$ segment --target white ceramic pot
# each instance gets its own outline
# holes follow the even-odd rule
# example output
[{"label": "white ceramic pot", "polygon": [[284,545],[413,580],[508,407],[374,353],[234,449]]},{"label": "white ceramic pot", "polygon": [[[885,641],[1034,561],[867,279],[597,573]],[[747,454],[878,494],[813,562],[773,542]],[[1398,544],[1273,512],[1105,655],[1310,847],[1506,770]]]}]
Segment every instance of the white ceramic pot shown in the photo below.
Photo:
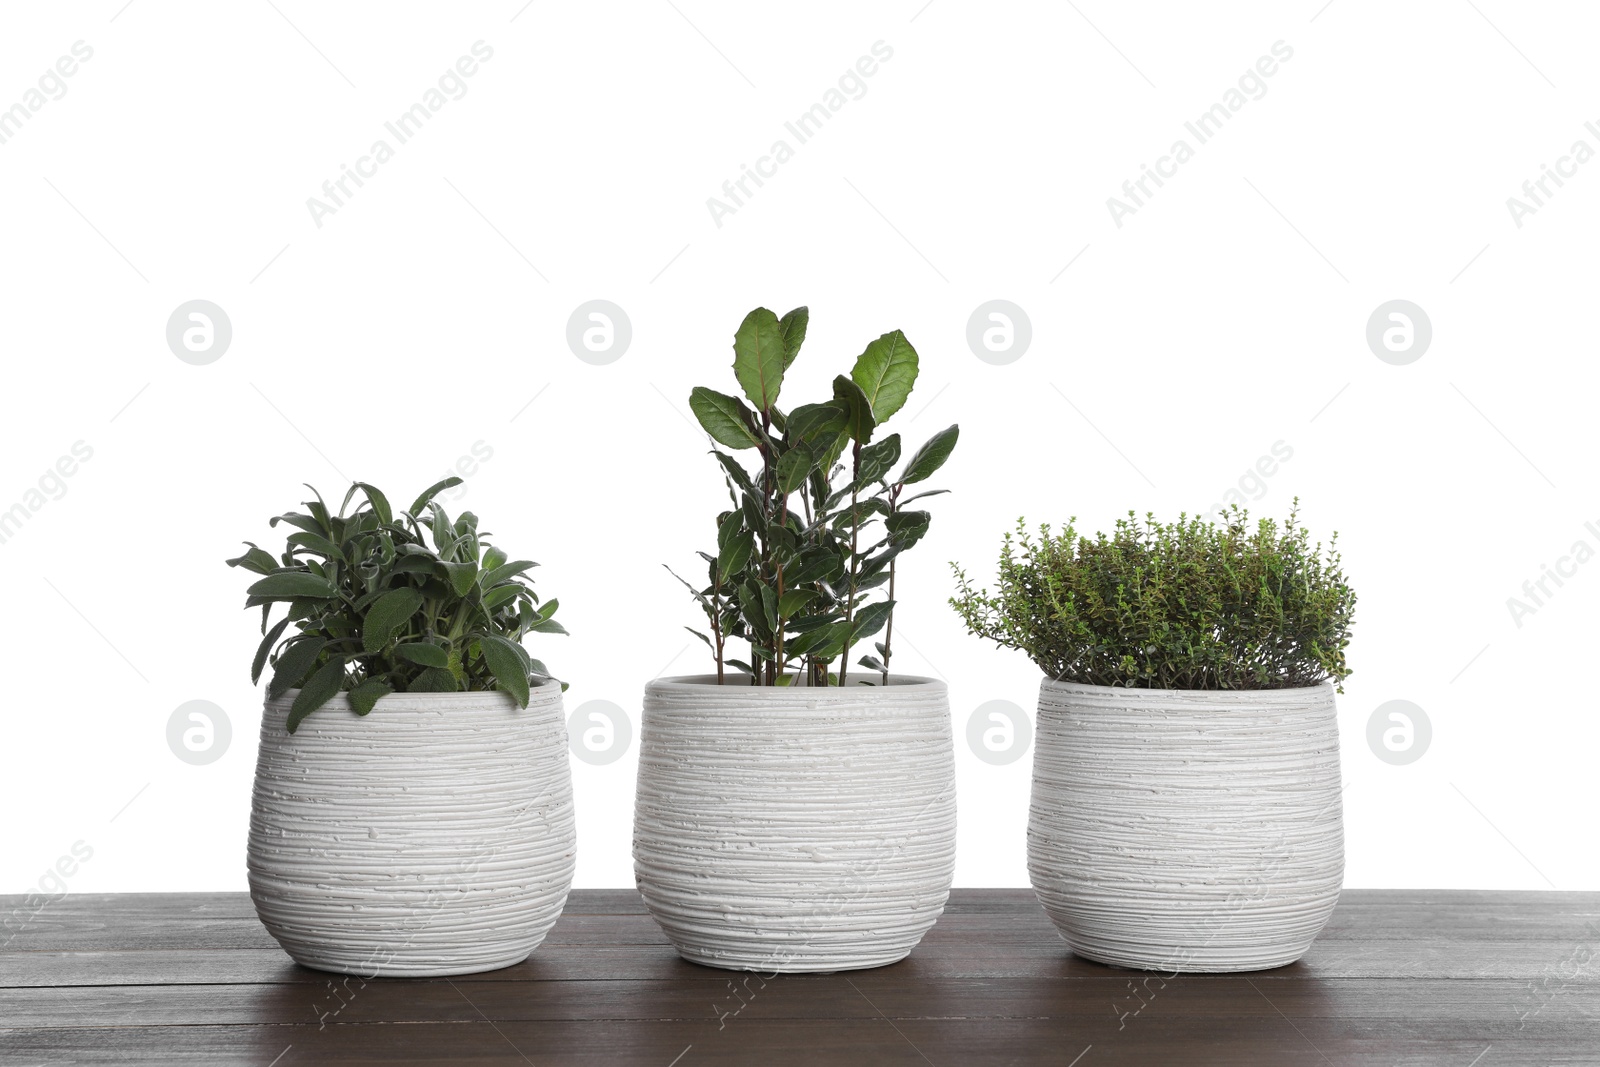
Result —
[{"label": "white ceramic pot", "polygon": [[956,826],[952,733],[946,685],[929,679],[895,676],[891,685],[817,688],[718,685],[709,677],[659,679],[646,686],[634,830],[635,872],[645,905],[684,958],[714,967],[782,972],[826,972],[886,965],[906,957],[942,913],[953,876]]},{"label": "white ceramic pot", "polygon": [[526,710],[500,692],[391,694],[364,717],[355,716],[343,694],[307,717],[291,736],[284,726],[295,691],[265,705],[248,847],[249,888],[260,919],[291,957],[307,967],[366,976],[441,976],[492,970],[521,962],[541,942],[562,911],[574,873],[575,837],[572,788],[560,686],[552,681],[534,689]]},{"label": "white ceramic pot", "polygon": [[1151,690],[1080,685],[1046,679],[1041,683],[1028,840],[1030,878],[1044,908],[1074,952],[1095,961],[1133,968],[1195,972],[1249,971],[1287,965],[1302,956],[1327,921],[1337,901],[1343,877],[1343,834],[1337,722],[1332,686],[1258,691]]}]

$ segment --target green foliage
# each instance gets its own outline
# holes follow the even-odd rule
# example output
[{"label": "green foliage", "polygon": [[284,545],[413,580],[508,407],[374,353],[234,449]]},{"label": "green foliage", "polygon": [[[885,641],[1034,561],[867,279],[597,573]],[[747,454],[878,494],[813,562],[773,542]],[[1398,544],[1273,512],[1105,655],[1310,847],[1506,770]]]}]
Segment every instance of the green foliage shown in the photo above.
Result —
[{"label": "green foliage", "polygon": [[[868,344],[848,376],[835,377],[831,397],[784,411],[777,406],[784,378],[805,340],[810,315],[804,306],[779,317],[763,307],[750,312],[735,333],[733,369],[744,399],[699,386],[690,393],[690,408],[714,443],[738,454],[755,450],[758,469],[747,470],[731,453],[713,449],[733,506],[717,517],[717,551],[699,553],[707,567],[705,584],[682,580],[707,617],[707,631],[689,629],[712,649],[720,682],[728,665],[746,674],[751,684],[784,685],[802,676],[809,685],[848,684],[851,647],[883,631],[877,654],[858,661],[889,682],[897,557],[927,534],[929,513],[904,510],[909,501],[945,490],[902,495],[908,485],[931,477],[951,455],[960,433],[956,425],[939,432],[919,449],[898,476],[890,473],[902,456],[898,433],[872,440],[879,428],[904,406],[918,375],[918,355],[899,329]],[[749,642],[749,662],[728,657],[727,642],[736,639]]]},{"label": "green foliage", "polygon": [[1171,689],[1268,689],[1311,686],[1330,679],[1340,686],[1350,672],[1345,659],[1356,598],[1342,573],[1336,534],[1325,550],[1297,523],[1298,500],[1281,528],[1269,518],[1252,525],[1236,506],[1225,525],[1183,516],[1175,523],[1119,519],[1112,536],[1080,537],[1070,524],[1057,536],[1044,524],[1035,543],[1021,519],[1015,535],[1006,534],[999,561],[999,592],[974,591],[964,572],[954,564],[959,594],[950,601],[973,634],[1025,652],[1045,673],[1055,679],[1095,685]]},{"label": "green foliage", "polygon": [[[478,518],[469,511],[452,521],[433,497],[462,480],[452,477],[425,490],[408,511],[395,515],[383,493],[363,482],[351,486],[337,515],[331,513],[320,497],[304,504],[308,513],[286,513],[270,520],[294,528],[280,558],[246,541],[249,551],[225,562],[262,576],[248,588],[246,607],[262,607],[262,639],[251,668],[254,683],[270,661],[269,699],[299,688],[286,723],[291,734],[310,713],[344,690],[357,714],[367,715],[382,696],[395,692],[505,691],[526,708],[531,686],[550,680],[546,667],[523,650],[521,639],[529,633],[566,633],[554,617],[559,601],[540,602],[525,574],[538,564],[511,560],[477,531]],[[287,605],[285,617],[268,627],[277,604]],[[353,513],[344,513],[359,490],[365,498]]]}]

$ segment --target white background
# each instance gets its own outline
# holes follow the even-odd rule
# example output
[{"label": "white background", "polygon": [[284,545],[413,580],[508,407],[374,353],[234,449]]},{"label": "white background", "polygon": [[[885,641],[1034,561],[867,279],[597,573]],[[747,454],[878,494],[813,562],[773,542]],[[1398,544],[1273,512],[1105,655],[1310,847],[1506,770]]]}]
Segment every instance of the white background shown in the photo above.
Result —
[{"label": "white background", "polygon": [[[1314,533],[1338,532],[1360,601],[1342,715],[1349,885],[1599,889],[1600,857],[1590,845],[1597,726],[1592,670],[1600,563],[1585,566],[1518,628],[1505,603],[1600,520],[1593,475],[1593,258],[1600,162],[1584,168],[1518,229],[1505,202],[1600,119],[1594,14],[1575,4],[1321,2],[1134,9],[1110,4],[719,5],[699,0],[597,6],[515,1],[464,9],[113,1],[7,9],[0,19],[0,107],[10,107],[80,39],[94,55],[0,150],[3,394],[0,509],[11,507],[80,439],[94,455],[0,550],[5,709],[0,746],[0,891],[23,891],[78,840],[93,848],[72,890],[240,890],[260,695],[247,681],[257,618],[241,609],[247,576],[222,566],[243,539],[270,541],[266,517],[359,477],[407,500],[481,441],[494,451],[450,507],[472,507],[514,555],[532,556],[572,635],[531,644],[571,686],[566,707],[609,699],[635,715],[646,679],[706,667],[683,627],[698,614],[660,564],[687,568],[712,535],[721,484],[684,402],[694,383],[732,391],[730,334],[749,308],[811,306],[811,333],[784,398],[813,398],[878,333],[902,327],[922,354],[922,377],[897,427],[913,443],[955,420],[963,427],[930,535],[902,567],[898,667],[948,678],[959,739],[972,708],[998,698],[1032,710],[1038,675],[1029,662],[966,637],[949,608],[949,560],[989,577],[1001,533],[1019,516],[1104,528],[1129,509],[1171,517],[1215,504],[1279,440],[1294,450],[1251,506],[1280,517],[1297,494]],[[961,885],[1023,885],[1029,759],[990,767],[958,743]],[[605,767],[575,762],[582,886],[628,885],[634,752]],[[1280,39],[1294,56],[1138,213],[1114,225],[1105,201],[1159,156]],[[305,206],[480,39],[494,57],[320,229]],[[1372,310],[1396,297],[1417,302],[1434,324],[1431,349],[1408,367],[1381,363],[1363,337]],[[1407,767],[1382,763],[1366,745],[1368,716],[1391,698],[1417,702],[1434,725],[1430,750]],[[965,341],[968,315],[994,298],[1015,301],[1032,319],[1032,347],[1009,366],[982,363]],[[598,297],[627,309],[633,344],[610,366],[581,363],[564,341],[572,309]],[[200,297],[227,310],[232,347],[208,367],[180,363],[164,340],[172,309]],[[234,740],[217,763],[190,767],[167,749],[167,718],[193,698],[225,708]],[[811,142],[797,146],[785,128],[879,40],[894,53]],[[782,137],[796,155],[719,228],[705,202]]]}]

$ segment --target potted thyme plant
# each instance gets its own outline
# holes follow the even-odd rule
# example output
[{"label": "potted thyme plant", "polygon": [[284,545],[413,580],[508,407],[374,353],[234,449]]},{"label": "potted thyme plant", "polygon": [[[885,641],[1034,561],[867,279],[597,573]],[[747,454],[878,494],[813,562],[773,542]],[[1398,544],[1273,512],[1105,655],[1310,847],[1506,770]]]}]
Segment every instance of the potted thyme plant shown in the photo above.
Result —
[{"label": "potted thyme plant", "polygon": [[1336,536],[1325,551],[1297,520],[1298,501],[1283,526],[1265,518],[1253,526],[1236,507],[1224,524],[1182,517],[1175,523],[1121,519],[1112,534],[1091,538],[1042,526],[1036,541],[1023,523],[1003,540],[997,592],[975,591],[958,566],[955,606],[971,633],[1024,652],[1042,669],[1028,838],[1030,878],[1043,906],[1075,953],[1108,964],[1160,971],[1245,971],[1283,966],[1302,956],[1332,913],[1343,879],[1343,837],[1335,687],[1342,691],[1355,597],[1342,572]]},{"label": "potted thyme plant", "polygon": [[337,514],[317,498],[270,521],[292,528],[278,557],[252,544],[228,564],[257,574],[245,606],[261,608],[263,636],[252,665],[253,682],[270,666],[247,850],[251,896],[264,925],[295,960],[312,968],[370,976],[448,976],[503,967],[525,960],[560,916],[574,872],[575,830],[561,685],[520,644],[529,633],[562,633],[554,598],[541,603],[526,574],[536,563],[512,559],[481,534],[470,511],[451,521],[434,496],[461,481],[452,477],[429,488],[404,512],[395,512],[382,492],[362,482],[352,486]]},{"label": "potted thyme plant", "polygon": [[808,310],[802,306],[781,317],[762,307],[748,314],[735,332],[733,369],[743,397],[695,387],[689,405],[708,436],[731,505],[717,517],[715,551],[701,552],[706,580],[684,583],[705,616],[705,628],[690,628],[709,648],[716,671],[700,676],[658,679],[646,686],[634,834],[635,873],[644,902],[685,959],[722,968],[828,972],[887,964],[907,955],[941,913],[954,871],[954,764],[947,690],[942,682],[891,673],[897,563],[929,531],[929,513],[908,506],[936,492],[922,486],[950,457],[960,433],[955,425],[939,432],[903,461],[900,436],[883,430],[911,394],[918,372],[918,354],[899,329],[872,340],[823,401],[780,407],[780,393],[808,331]]}]

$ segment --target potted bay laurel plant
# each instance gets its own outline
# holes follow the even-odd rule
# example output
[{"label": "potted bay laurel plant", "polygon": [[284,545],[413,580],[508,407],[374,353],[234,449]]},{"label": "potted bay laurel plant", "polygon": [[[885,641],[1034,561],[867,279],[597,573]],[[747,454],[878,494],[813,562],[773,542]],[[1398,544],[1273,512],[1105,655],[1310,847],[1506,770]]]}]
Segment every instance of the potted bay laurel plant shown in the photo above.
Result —
[{"label": "potted bay laurel plant", "polygon": [[709,649],[715,673],[654,680],[645,692],[634,837],[635,874],[645,904],[684,958],[713,966],[783,972],[830,971],[886,965],[906,956],[942,912],[953,873],[955,834],[954,762],[947,690],[943,682],[891,673],[898,563],[929,529],[929,513],[909,506],[933,492],[922,485],[951,456],[958,427],[940,431],[902,462],[901,438],[883,427],[905,404],[918,374],[918,354],[898,329],[873,340],[822,400],[782,408],[779,395],[808,331],[807,308],[779,316],[763,307],[747,315],[734,335],[734,372],[743,398],[701,387],[691,391],[690,406],[707,434],[730,504],[717,518],[715,551],[701,552],[704,579],[685,583],[704,616],[704,627],[689,627]]},{"label": "potted bay laurel plant", "polygon": [[451,521],[434,496],[461,481],[452,477],[426,490],[406,512],[394,512],[382,492],[362,482],[353,486],[336,514],[318,497],[270,522],[291,528],[279,557],[253,545],[228,564],[257,573],[246,606],[261,609],[263,636],[251,667],[253,682],[270,666],[247,850],[251,896],[264,925],[295,960],[311,968],[369,976],[449,976],[518,964],[542,941],[564,906],[575,866],[574,812],[560,684],[520,644],[529,633],[562,633],[553,598],[541,603],[526,575],[536,565],[491,546],[470,511]]},{"label": "potted bay laurel plant", "polygon": [[1091,538],[1042,526],[1036,541],[1022,522],[1000,550],[998,592],[976,591],[957,567],[958,595],[951,601],[972,633],[1026,653],[1045,673],[1040,689],[1028,845],[1030,879],[1044,908],[1075,953],[1106,964],[1155,970],[1222,972],[1275,968],[1299,959],[1325,924],[1339,896],[1343,872],[1341,787],[1334,691],[1349,673],[1345,658],[1356,599],[1342,571],[1336,536],[1325,551],[1297,520],[1298,501],[1283,526],[1234,510],[1223,524],[1183,517],[1175,523],[1121,519],[1112,534]]}]

